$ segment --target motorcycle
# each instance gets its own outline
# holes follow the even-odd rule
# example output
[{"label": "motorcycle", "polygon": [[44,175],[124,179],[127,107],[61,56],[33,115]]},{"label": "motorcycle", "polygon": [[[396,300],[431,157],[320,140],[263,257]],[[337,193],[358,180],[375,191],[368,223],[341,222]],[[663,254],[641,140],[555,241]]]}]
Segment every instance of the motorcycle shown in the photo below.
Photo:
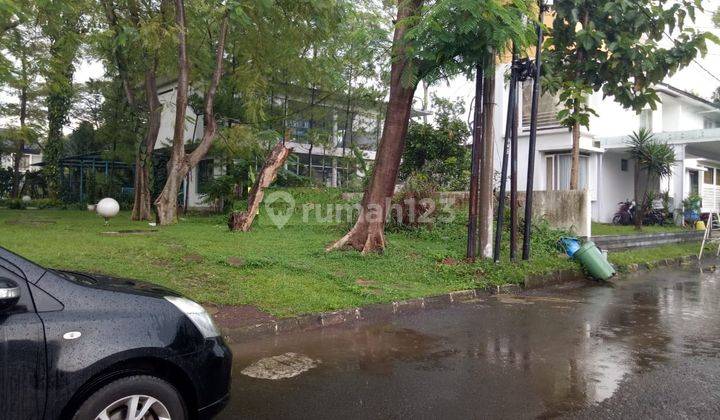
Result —
[{"label": "motorcycle", "polygon": [[[635,201],[626,201],[618,203],[619,207],[613,218],[612,223],[615,225],[630,225],[634,224],[637,206]],[[652,209],[646,213],[643,220],[643,225],[663,225],[667,219],[667,216],[663,210],[657,209]]]},{"label": "motorcycle", "polygon": [[618,203],[619,207],[618,211],[614,215],[612,222],[615,225],[629,225],[633,224],[634,216],[634,210],[636,205],[635,201],[627,201]]}]

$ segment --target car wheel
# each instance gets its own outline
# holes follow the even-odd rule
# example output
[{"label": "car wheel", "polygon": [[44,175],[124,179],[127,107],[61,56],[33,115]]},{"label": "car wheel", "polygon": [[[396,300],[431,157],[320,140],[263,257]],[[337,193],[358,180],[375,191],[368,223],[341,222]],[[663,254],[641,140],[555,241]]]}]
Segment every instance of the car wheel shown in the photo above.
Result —
[{"label": "car wheel", "polygon": [[185,405],[177,389],[167,382],[157,377],[142,375],[119,379],[107,385],[96,392],[82,404],[72,419],[76,420],[185,420],[187,416]]}]

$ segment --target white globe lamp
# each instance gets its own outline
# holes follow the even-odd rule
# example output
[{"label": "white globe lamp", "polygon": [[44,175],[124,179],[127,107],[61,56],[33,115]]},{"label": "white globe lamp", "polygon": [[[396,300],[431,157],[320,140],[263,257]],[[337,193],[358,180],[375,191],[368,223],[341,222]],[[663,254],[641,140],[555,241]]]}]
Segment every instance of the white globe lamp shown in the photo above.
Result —
[{"label": "white globe lamp", "polygon": [[96,213],[105,219],[105,224],[108,224],[110,218],[117,216],[120,210],[120,206],[118,202],[114,199],[110,198],[105,198],[100,200],[96,206]]}]

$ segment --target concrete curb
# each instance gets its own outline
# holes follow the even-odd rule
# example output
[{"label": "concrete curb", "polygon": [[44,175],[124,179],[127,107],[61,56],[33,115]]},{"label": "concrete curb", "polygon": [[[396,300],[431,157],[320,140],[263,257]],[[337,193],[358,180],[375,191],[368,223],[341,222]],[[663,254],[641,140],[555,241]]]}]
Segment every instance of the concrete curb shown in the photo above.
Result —
[{"label": "concrete curb", "polygon": [[[389,320],[399,316],[415,313],[426,310],[447,308],[459,303],[475,301],[495,295],[518,294],[525,290],[542,289],[550,286],[582,281],[589,281],[581,271],[569,269],[559,271],[545,275],[533,275],[526,277],[522,286],[514,284],[488,286],[484,288],[456,291],[440,295],[366,306],[322,313],[305,315],[236,328],[222,329],[223,336],[230,342],[241,342],[245,340],[278,335],[285,333],[319,329],[362,321],[372,321]],[[649,271],[662,266],[689,266],[698,262],[697,257],[688,256],[671,259],[665,259],[649,263],[621,265],[616,270],[621,274]]]},{"label": "concrete curb", "polygon": [[517,294],[525,290],[534,289],[586,279],[581,272],[572,270],[563,270],[549,275],[527,277],[523,286],[513,284],[488,286],[484,288],[456,291],[440,295],[366,306],[281,319],[235,328],[222,328],[223,336],[231,342],[240,342],[247,339],[278,335],[285,333],[318,329],[360,321],[371,321],[388,320],[398,316],[415,313],[426,310],[446,308],[459,303],[476,301],[493,295],[506,294]]}]

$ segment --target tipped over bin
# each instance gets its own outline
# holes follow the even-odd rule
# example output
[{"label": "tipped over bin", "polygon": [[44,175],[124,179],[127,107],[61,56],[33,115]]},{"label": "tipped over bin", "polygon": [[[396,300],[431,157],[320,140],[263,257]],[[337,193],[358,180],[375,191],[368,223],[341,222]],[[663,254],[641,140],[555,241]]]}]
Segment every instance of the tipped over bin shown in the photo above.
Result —
[{"label": "tipped over bin", "polygon": [[574,253],[574,258],[578,260],[591,276],[599,280],[607,280],[615,275],[615,271],[597,247],[592,241],[588,241],[582,245],[578,251]]}]

